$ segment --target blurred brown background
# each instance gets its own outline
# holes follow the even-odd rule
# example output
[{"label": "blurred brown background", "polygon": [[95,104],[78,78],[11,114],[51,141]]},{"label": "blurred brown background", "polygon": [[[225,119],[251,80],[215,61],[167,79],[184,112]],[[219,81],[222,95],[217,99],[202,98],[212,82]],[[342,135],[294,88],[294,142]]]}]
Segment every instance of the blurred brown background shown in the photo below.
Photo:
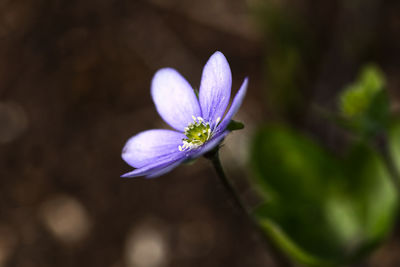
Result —
[{"label": "blurred brown background", "polygon": [[[120,159],[121,148],[129,137],[143,130],[166,127],[154,108],[150,95],[150,82],[155,70],[167,66],[176,68],[187,78],[194,88],[198,88],[203,65],[214,51],[222,50],[231,65],[234,93],[246,75],[250,77],[249,93],[237,117],[246,124],[246,130],[230,135],[223,149],[222,158],[228,173],[236,182],[245,199],[251,201],[252,191],[246,180],[247,143],[257,123],[279,117],[268,104],[269,84],[264,74],[266,60],[276,44],[262,24],[258,8],[262,1],[198,0],[194,1],[174,0],[85,0],[0,0],[0,266],[34,267],[39,266],[99,266],[121,267],[200,266],[282,266],[254,231],[229,202],[209,163],[202,159],[189,166],[182,166],[158,179],[123,179],[118,176],[132,169]],[[311,49],[301,82],[307,101],[333,107],[335,96],[342,86],[352,80],[362,62],[376,61],[387,75],[394,108],[398,105],[400,75],[400,5],[399,1],[347,1],[277,0],[269,2],[280,6],[290,14],[295,10],[316,45]],[[400,266],[400,246],[399,231],[395,231],[386,244],[359,266]],[[293,123],[316,133],[330,146],[335,139],[330,129],[323,127],[308,108],[290,119]]]}]

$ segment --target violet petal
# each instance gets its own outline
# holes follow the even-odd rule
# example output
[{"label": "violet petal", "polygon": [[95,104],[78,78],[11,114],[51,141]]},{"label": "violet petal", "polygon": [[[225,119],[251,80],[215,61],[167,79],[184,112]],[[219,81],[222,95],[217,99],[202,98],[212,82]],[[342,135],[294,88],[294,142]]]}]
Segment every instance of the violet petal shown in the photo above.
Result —
[{"label": "violet petal", "polygon": [[202,115],[201,112],[200,106],[194,91],[188,82],[175,70],[171,68],[164,68],[157,71],[153,78],[151,86],[151,94],[157,110],[161,117],[171,126],[177,130],[183,132],[186,126],[193,121],[192,116],[198,117]]},{"label": "violet petal", "polygon": [[172,162],[168,165],[162,168],[157,168],[159,169],[152,171],[149,175],[148,173],[147,178],[155,178],[160,176],[168,172],[169,172],[181,164],[187,159],[185,158],[178,160],[174,162]]},{"label": "violet petal", "polygon": [[[160,175],[166,172],[159,172],[167,167],[169,172],[173,168],[169,169],[172,166],[176,167],[177,166],[183,161],[185,160],[185,154],[183,153],[175,153],[161,160],[153,162],[153,163],[148,165],[141,168],[136,169],[132,171],[122,175],[121,177],[127,178],[131,178],[139,176],[150,176],[153,174],[161,173]],[[178,162],[180,162],[178,164],[174,164]]]},{"label": "violet petal", "polygon": [[235,114],[236,114],[242,103],[247,91],[248,82],[248,78],[245,78],[239,90],[236,94],[232,102],[231,106],[229,110],[222,121],[217,127],[216,132],[220,132],[224,131]]},{"label": "violet petal", "polygon": [[213,126],[218,117],[222,118],[229,103],[231,90],[232,79],[230,67],[225,57],[222,53],[217,51],[210,58],[204,67],[202,75],[199,93],[199,99],[203,118]]},{"label": "violet petal", "polygon": [[140,133],[130,138],[123,148],[122,157],[129,165],[136,168],[140,168],[158,161],[162,160],[172,154],[180,152],[178,148],[182,143],[182,139],[186,136],[183,134],[175,131],[163,129],[152,129]]}]

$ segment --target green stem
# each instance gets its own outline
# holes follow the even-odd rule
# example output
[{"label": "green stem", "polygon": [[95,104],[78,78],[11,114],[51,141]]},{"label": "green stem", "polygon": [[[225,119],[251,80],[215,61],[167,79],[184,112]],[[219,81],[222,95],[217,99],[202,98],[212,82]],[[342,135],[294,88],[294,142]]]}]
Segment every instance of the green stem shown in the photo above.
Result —
[{"label": "green stem", "polygon": [[205,157],[209,159],[212,163],[215,170],[216,170],[217,174],[230,197],[241,213],[243,213],[244,217],[248,219],[255,230],[257,230],[259,235],[265,242],[276,262],[282,267],[288,267],[293,265],[290,262],[279,250],[274,247],[270,245],[270,241],[268,240],[266,235],[250,212],[242,201],[240,197],[238,192],[231,182],[226,176],[221,163],[219,156],[219,148],[218,148],[206,154]]},{"label": "green stem", "polygon": [[215,170],[216,170],[218,177],[219,175],[220,180],[225,188],[228,192],[234,203],[238,208],[240,210],[246,214],[246,216],[249,215],[247,209],[241,200],[237,191],[230,181],[226,176],[224,171],[220,160],[218,151],[217,151],[208,159],[210,159],[212,163]]}]

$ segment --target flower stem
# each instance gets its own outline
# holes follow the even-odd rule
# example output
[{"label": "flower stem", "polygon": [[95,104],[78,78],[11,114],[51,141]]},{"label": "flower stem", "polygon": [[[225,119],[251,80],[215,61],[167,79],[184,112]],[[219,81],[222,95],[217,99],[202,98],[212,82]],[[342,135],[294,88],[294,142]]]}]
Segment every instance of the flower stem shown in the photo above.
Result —
[{"label": "flower stem", "polygon": [[234,203],[238,208],[240,210],[246,214],[247,217],[249,215],[247,209],[241,200],[237,191],[230,181],[226,176],[224,171],[220,160],[218,151],[217,151],[208,159],[210,159],[212,163],[215,170],[216,170],[218,177],[219,175],[220,180],[232,199]]},{"label": "flower stem", "polygon": [[206,154],[205,157],[209,159],[212,163],[215,170],[216,170],[217,174],[230,197],[239,210],[249,221],[256,231],[257,230],[259,235],[265,242],[270,252],[274,258],[275,262],[279,264],[278,266],[287,267],[292,265],[288,259],[276,248],[270,245],[272,243],[268,239],[266,235],[250,212],[242,201],[240,197],[238,192],[231,182],[226,176],[221,163],[219,156],[219,150],[218,148]]}]

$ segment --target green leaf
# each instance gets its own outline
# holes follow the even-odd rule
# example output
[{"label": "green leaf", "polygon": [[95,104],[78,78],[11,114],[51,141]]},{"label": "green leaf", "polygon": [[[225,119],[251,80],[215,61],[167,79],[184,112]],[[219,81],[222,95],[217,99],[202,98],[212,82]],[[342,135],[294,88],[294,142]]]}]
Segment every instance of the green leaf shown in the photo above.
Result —
[{"label": "green leaf", "polygon": [[362,116],[369,108],[374,98],[377,93],[383,90],[385,84],[383,75],[376,66],[372,65],[368,65],[363,68],[357,80],[352,84],[346,87],[342,93],[340,97],[340,110],[344,116],[350,118],[358,116]]},{"label": "green leaf", "polygon": [[227,130],[231,131],[240,130],[244,128],[244,124],[240,122],[232,120],[231,120],[227,127]]},{"label": "green leaf", "polygon": [[344,89],[339,98],[339,107],[341,115],[346,119],[349,128],[361,134],[368,135],[373,135],[387,127],[389,119],[389,100],[385,86],[385,79],[383,74],[375,65],[367,65],[362,70],[359,76],[355,82]]},{"label": "green leaf", "polygon": [[294,259],[309,266],[332,266],[341,265],[352,261],[371,250],[375,246],[385,237],[392,226],[397,205],[396,194],[392,186],[386,170],[376,153],[364,144],[360,143],[352,148],[344,158],[339,158],[333,155],[310,139],[287,128],[279,126],[269,126],[260,130],[253,140],[251,155],[251,161],[256,185],[266,201],[254,211],[254,215],[267,234],[274,240],[277,245]]}]

